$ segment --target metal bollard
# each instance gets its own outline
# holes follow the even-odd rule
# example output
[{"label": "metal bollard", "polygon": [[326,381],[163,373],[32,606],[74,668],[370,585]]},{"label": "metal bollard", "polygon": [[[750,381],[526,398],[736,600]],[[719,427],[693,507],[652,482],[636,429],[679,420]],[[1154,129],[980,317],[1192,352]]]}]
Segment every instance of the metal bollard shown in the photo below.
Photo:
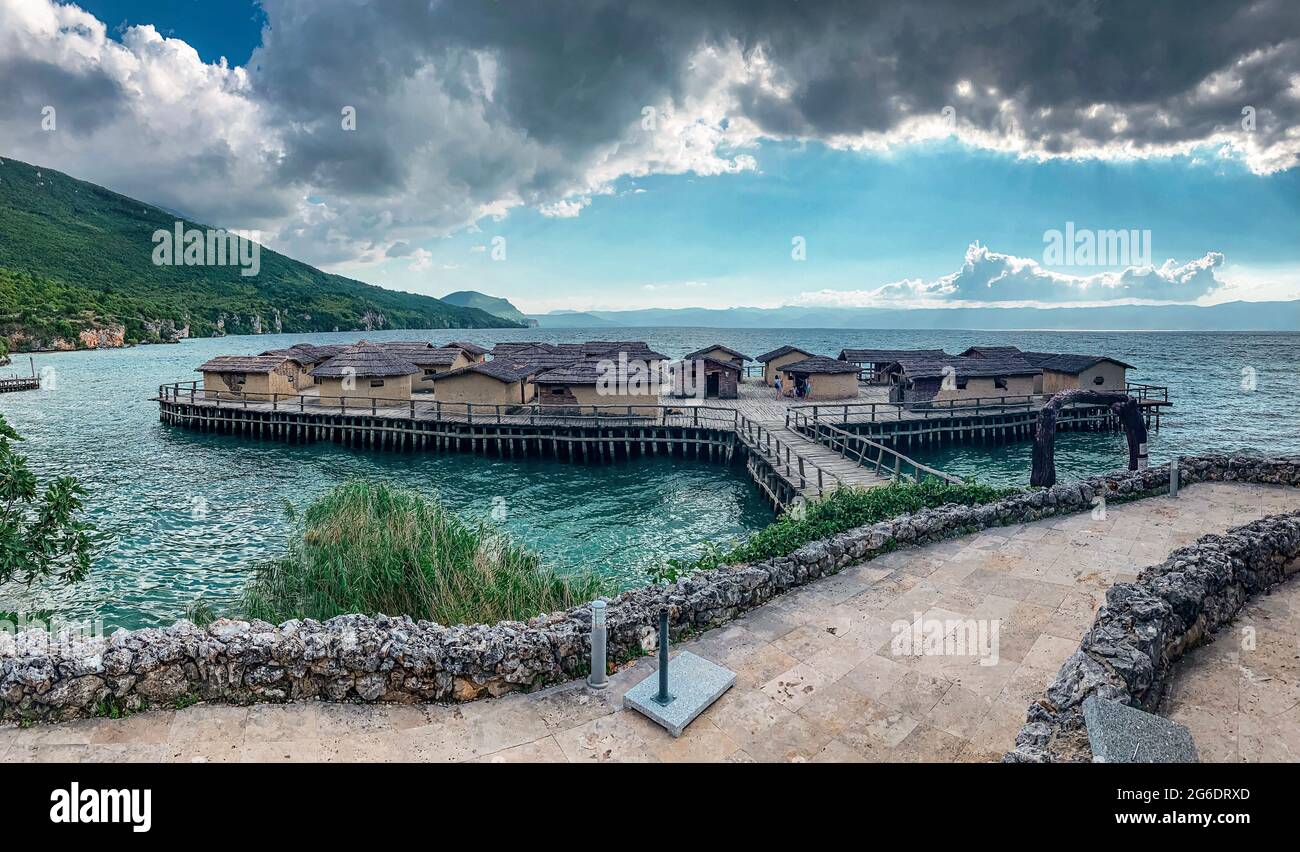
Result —
[{"label": "metal bollard", "polygon": [[1169,462],[1169,496],[1177,498],[1178,494],[1180,481],[1179,462],[1177,456]]},{"label": "metal bollard", "polygon": [[607,687],[609,682],[607,672],[607,646],[606,603],[602,600],[594,600],[592,604],[591,657],[591,670],[586,682],[591,689],[603,689]]},{"label": "metal bollard", "polygon": [[659,688],[658,693],[653,700],[661,706],[668,706],[675,698],[669,693],[668,674],[669,657],[668,653],[669,639],[668,620],[669,612],[667,607],[662,607],[659,613]]}]

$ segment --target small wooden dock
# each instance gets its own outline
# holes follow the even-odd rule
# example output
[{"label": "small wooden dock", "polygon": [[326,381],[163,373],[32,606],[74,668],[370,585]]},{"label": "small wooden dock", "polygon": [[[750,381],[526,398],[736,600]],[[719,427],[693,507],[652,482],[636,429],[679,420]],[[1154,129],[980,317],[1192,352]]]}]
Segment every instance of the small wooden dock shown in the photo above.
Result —
[{"label": "small wooden dock", "polygon": [[39,376],[31,376],[29,377],[14,377],[0,378],[0,393],[6,393],[38,389],[40,388],[40,380]]}]

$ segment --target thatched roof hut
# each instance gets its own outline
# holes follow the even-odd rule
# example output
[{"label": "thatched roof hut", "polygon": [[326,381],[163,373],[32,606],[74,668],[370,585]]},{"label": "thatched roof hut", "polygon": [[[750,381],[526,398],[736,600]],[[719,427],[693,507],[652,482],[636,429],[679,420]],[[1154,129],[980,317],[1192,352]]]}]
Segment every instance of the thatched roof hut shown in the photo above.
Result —
[{"label": "thatched roof hut", "polygon": [[683,360],[688,360],[699,357],[712,357],[720,360],[737,362],[743,365],[743,362],[755,360],[736,350],[721,344],[715,344],[697,350],[684,356]]},{"label": "thatched roof hut", "polygon": [[465,353],[471,361],[482,361],[489,352],[488,349],[471,342],[465,341],[453,341],[441,347],[449,349],[459,349]]},{"label": "thatched roof hut", "polygon": [[925,402],[988,397],[1026,396],[1036,393],[1036,381],[1042,374],[1041,370],[1025,361],[1020,355],[990,352],[982,356],[909,357],[900,359],[887,370],[891,385],[891,400],[898,402]]},{"label": "thatched roof hut", "polygon": [[195,369],[199,373],[236,373],[257,374],[273,372],[287,361],[291,361],[301,366],[302,361],[291,357],[282,355],[232,356],[216,356]]},{"label": "thatched roof hut", "polygon": [[538,388],[538,402],[560,405],[657,405],[660,391],[660,377],[643,358],[618,359],[617,354],[606,353],[538,373],[532,380]]},{"label": "thatched roof hut", "polygon": [[440,402],[480,404],[484,405],[519,404],[530,402],[533,396],[532,377],[542,369],[538,366],[505,358],[495,358],[490,361],[476,362],[433,376],[428,380],[435,386],[435,398]]},{"label": "thatched roof hut", "polygon": [[431,368],[440,367],[449,369],[461,361],[467,361],[462,350],[434,347],[431,343],[420,341],[396,341],[379,344],[384,351],[422,368]]},{"label": "thatched roof hut", "polygon": [[205,395],[223,397],[229,394],[242,394],[255,400],[270,399],[277,395],[293,395],[299,391],[303,376],[303,363],[299,358],[283,355],[262,355],[258,356],[220,356],[213,358],[196,368],[203,376]]},{"label": "thatched roof hut", "polygon": [[506,382],[513,382],[534,375],[543,369],[535,365],[506,359],[495,359],[490,361],[471,364],[440,375],[436,380],[441,381],[451,377],[467,373],[473,373],[487,376],[496,380]]},{"label": "thatched roof hut", "polygon": [[1060,353],[1022,352],[1022,357],[1030,364],[1045,370],[1078,375],[1099,364],[1108,362],[1124,369],[1134,369],[1133,365],[1108,356],[1080,354]]},{"label": "thatched roof hut", "polygon": [[366,341],[360,341],[313,370],[313,375],[319,378],[340,378],[350,375],[362,378],[383,378],[413,375],[420,372],[419,368],[410,361],[386,351],[376,344]]},{"label": "thatched roof hut", "polygon": [[1042,371],[1035,384],[1035,392],[1053,394],[1067,389],[1084,388],[1091,390],[1123,392],[1127,386],[1126,371],[1133,366],[1108,356],[1097,355],[1041,352],[1024,352],[1013,346],[986,347],[978,346],[967,349],[962,355],[981,358],[1019,358]]},{"label": "thatched roof hut", "polygon": [[322,363],[339,354],[349,347],[344,344],[334,344],[318,345],[307,342],[300,342],[292,345],[290,347],[266,351],[260,354],[267,356],[276,355],[294,358],[307,367]]},{"label": "thatched roof hut", "polygon": [[783,376],[782,393],[805,399],[835,399],[854,398],[858,397],[857,366],[828,356],[816,355],[800,360],[783,364],[779,369]]},{"label": "thatched roof hut", "polygon": [[815,357],[815,353],[790,345],[786,345],[757,356],[754,360],[764,364],[764,383],[769,386],[774,386],[781,369],[786,364],[793,363],[811,357]]},{"label": "thatched roof hut", "polygon": [[887,349],[847,348],[840,351],[838,359],[858,366],[863,380],[870,384],[888,384],[887,368],[901,359],[920,357],[948,357],[946,352],[940,349]]}]

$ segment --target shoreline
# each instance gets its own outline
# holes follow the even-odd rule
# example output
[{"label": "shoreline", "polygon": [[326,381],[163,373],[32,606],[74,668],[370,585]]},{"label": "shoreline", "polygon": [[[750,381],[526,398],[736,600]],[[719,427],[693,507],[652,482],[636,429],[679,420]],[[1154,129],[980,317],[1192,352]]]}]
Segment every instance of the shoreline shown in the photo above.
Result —
[{"label": "shoreline", "polygon": [[[536,688],[586,675],[591,619],[590,604],[523,622],[452,626],[382,616],[348,615],[321,622],[286,622],[281,625],[221,620],[202,630],[184,619],[165,629],[151,628],[49,648],[49,637],[40,630],[0,639],[0,679],[14,685],[0,700],[0,718],[59,719],[89,715],[108,698],[125,710],[192,698],[246,703],[320,697],[335,701],[460,702]],[[844,532],[762,563],[727,566],[691,575],[666,586],[647,586],[620,593],[606,605],[610,659],[628,662],[655,649],[654,614],[666,604],[674,639],[718,627],[784,593],[904,547],[937,542],[963,534],[1087,511],[1098,494],[1117,504],[1169,494],[1168,466],[1133,472],[1121,472],[1020,494],[976,507],[947,505]],[[1300,486],[1300,457],[1253,458],[1228,456],[1180,457],[1180,487],[1208,481]]]}]

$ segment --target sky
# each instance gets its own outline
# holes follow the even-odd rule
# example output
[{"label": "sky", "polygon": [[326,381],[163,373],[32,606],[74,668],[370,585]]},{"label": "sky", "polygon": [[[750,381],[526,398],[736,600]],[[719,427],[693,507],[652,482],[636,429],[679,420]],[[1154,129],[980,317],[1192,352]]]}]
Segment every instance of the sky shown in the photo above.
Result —
[{"label": "sky", "polygon": [[[380,285],[437,296],[464,288],[504,296],[526,311],[794,305],[917,307],[1190,303],[1300,298],[1300,16],[1283,0],[1124,3],[1011,0],[886,3],[742,0],[624,4],[605,0],[388,2],[349,0],[83,0],[0,0],[0,154],[55,168],[214,226],[259,230],[266,245],[321,268]],[[42,126],[46,106],[56,109],[56,127]]]}]

